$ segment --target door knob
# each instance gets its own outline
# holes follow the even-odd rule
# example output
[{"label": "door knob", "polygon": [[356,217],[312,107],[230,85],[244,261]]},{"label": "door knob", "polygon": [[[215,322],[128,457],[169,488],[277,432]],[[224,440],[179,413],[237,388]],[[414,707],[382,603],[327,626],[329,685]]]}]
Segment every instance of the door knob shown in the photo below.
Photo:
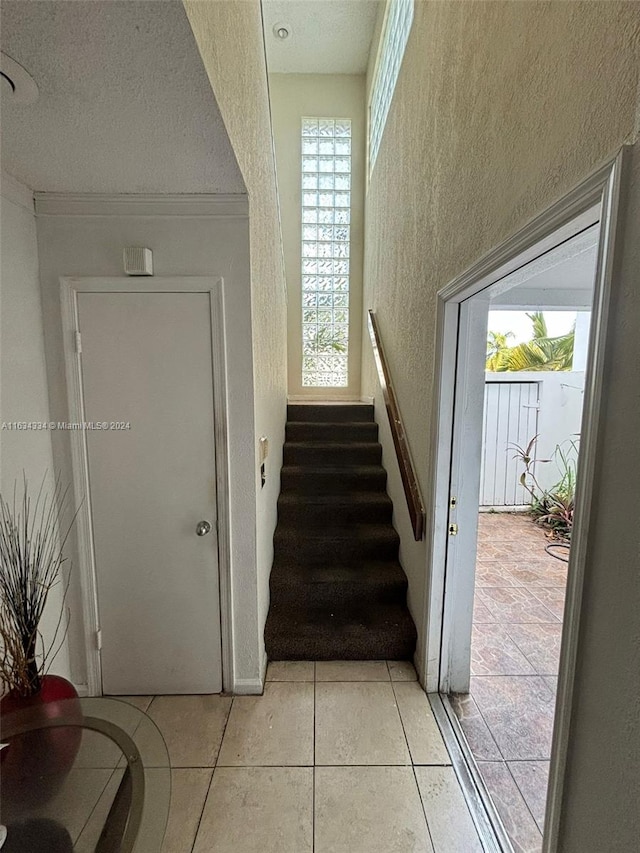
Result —
[{"label": "door knob", "polygon": [[196,530],[196,534],[199,536],[203,536],[207,534],[211,531],[211,525],[207,520],[203,520],[197,523]]}]

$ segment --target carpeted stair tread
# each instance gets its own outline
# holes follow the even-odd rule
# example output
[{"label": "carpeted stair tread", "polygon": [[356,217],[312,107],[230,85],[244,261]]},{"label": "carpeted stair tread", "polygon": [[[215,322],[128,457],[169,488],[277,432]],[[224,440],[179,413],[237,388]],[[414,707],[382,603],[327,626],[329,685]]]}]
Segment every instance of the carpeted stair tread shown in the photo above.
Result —
[{"label": "carpeted stair tread", "polygon": [[323,442],[344,441],[371,441],[376,442],[378,438],[378,424],[368,422],[354,422],[320,423],[299,421],[286,423],[286,441],[307,441],[311,440]]},{"label": "carpeted stair tread", "polygon": [[387,474],[382,465],[319,466],[315,465],[289,465],[285,464],[281,470],[281,484],[282,492],[295,493],[305,497],[314,494],[342,494],[355,491],[362,492],[369,491],[384,492],[386,487]]},{"label": "carpeted stair tread", "polygon": [[302,530],[295,526],[289,527],[279,523],[274,534],[274,550],[276,554],[291,559],[305,560],[312,564],[333,560],[343,560],[350,563],[359,559],[397,559],[399,544],[399,536],[390,524],[379,525],[373,524],[355,524],[348,527],[334,526],[326,529],[306,528]]},{"label": "carpeted stair tread", "polygon": [[322,404],[289,404],[287,408],[287,421],[292,422],[336,423],[355,422],[374,422],[374,406],[369,404],[355,403],[351,404],[330,405]]},{"label": "carpeted stair tread", "polygon": [[313,404],[289,404],[276,531],[274,535],[274,561],[270,578],[270,607],[265,629],[265,641],[268,657],[273,660],[410,659],[415,649],[416,630],[406,605],[408,581],[398,560],[400,539],[392,525],[393,505],[386,492],[387,473],[381,463],[382,453],[373,406],[366,404]]},{"label": "carpeted stair tread", "polygon": [[381,525],[366,523],[355,524],[346,529],[336,524],[322,530],[302,530],[297,526],[289,526],[279,523],[275,532],[275,536],[278,540],[285,538],[295,541],[303,541],[311,539],[315,541],[334,540],[342,541],[355,540],[366,542],[385,542],[390,541],[399,542],[398,534],[390,524]]},{"label": "carpeted stair tread", "polygon": [[296,607],[305,604],[323,605],[329,613],[337,600],[343,605],[350,603],[358,607],[363,600],[381,603],[392,602],[405,603],[408,585],[406,575],[397,561],[370,561],[365,564],[329,564],[311,565],[280,559],[273,566],[270,579],[270,587],[272,599],[281,603],[289,602]]},{"label": "carpeted stair tread", "polygon": [[345,492],[341,494],[313,494],[302,498],[299,494],[291,492],[282,492],[278,501],[278,518],[283,525],[288,526],[298,523],[307,527],[328,527],[332,526],[343,527],[364,522],[382,524],[391,522],[393,505],[386,492],[381,490],[370,492]]},{"label": "carpeted stair tread", "polygon": [[396,603],[387,604],[369,603],[367,607],[348,612],[341,608],[327,612],[323,609],[272,605],[265,629],[265,639],[270,660],[357,660],[410,659],[415,651],[416,637],[415,625],[405,605]]},{"label": "carpeted stair tread", "polygon": [[356,565],[337,562],[329,564],[307,565],[277,557],[274,562],[271,575],[271,580],[279,585],[335,583],[350,583],[354,581],[380,581],[398,583],[406,587],[407,583],[406,576],[398,561],[379,561],[371,560],[361,565]]},{"label": "carpeted stair tread", "polygon": [[349,442],[287,441],[284,446],[283,457],[284,463],[312,464],[318,466],[350,465],[375,464],[380,462],[382,457],[382,446],[377,442]]}]

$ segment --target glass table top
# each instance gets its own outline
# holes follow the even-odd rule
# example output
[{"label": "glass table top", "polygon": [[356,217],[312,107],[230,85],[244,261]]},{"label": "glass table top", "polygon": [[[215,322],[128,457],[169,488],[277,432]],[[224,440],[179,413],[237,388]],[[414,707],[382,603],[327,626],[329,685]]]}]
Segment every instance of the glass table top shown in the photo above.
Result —
[{"label": "glass table top", "polygon": [[0,841],[3,853],[67,853],[72,850],[87,853],[159,853],[165,832],[170,798],[170,773],[167,749],[158,728],[148,716],[132,704],[111,698],[84,698],[61,701],[2,715],[0,736],[4,746],[0,752],[0,798],[1,822],[6,828],[6,839]]}]

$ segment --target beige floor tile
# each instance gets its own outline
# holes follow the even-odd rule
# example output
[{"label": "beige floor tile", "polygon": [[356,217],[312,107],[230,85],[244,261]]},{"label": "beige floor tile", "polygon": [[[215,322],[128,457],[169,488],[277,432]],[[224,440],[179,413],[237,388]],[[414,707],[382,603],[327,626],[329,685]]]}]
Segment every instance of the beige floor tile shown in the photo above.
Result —
[{"label": "beige floor tile", "polygon": [[154,697],[152,696],[114,696],[113,698],[121,700],[133,705],[143,712],[147,711]]},{"label": "beige floor tile", "polygon": [[[144,808],[135,853],[158,853],[162,848],[162,843],[170,807],[171,795],[170,769],[166,767],[161,769],[155,768],[145,770]],[[94,853],[123,776],[123,770],[118,769],[113,774],[74,847],[75,853]],[[195,772],[213,772],[200,770]],[[191,835],[190,844],[194,843]],[[191,846],[185,849],[191,851]]]},{"label": "beige floor tile", "polygon": [[[100,768],[113,770],[123,758],[123,754],[119,747],[109,738],[105,735],[91,730],[83,730],[81,745],[74,766],[79,769],[96,769]],[[134,734],[132,730],[129,734]]]},{"label": "beige floor tile", "polygon": [[316,683],[316,721],[315,760],[317,765],[401,765],[410,764],[410,758],[391,683],[341,683]]},{"label": "beige floor tile", "polygon": [[[73,769],[68,775],[62,788],[51,800],[31,813],[32,817],[52,818],[66,829],[75,843],[103,793],[112,774],[110,769]],[[11,814],[5,811],[4,817],[7,823],[11,823]]]},{"label": "beige floor tile", "polygon": [[417,674],[413,664],[409,661],[387,661],[391,679],[393,681],[417,681]]},{"label": "beige floor tile", "polygon": [[217,767],[213,780],[194,847],[194,853],[298,853],[311,853],[313,845],[313,769],[302,767]]},{"label": "beige floor tile", "polygon": [[123,770],[116,770],[110,777],[106,786],[95,807],[91,813],[74,846],[74,853],[94,853],[108,814],[112,805],[122,779]]},{"label": "beige floor tile", "polygon": [[447,751],[428,699],[425,693],[417,682],[396,682],[393,686],[399,711],[412,759],[414,764],[449,765],[451,761]]},{"label": "beige floor tile", "polygon": [[[160,730],[168,749],[171,767],[211,767],[215,765],[231,704],[231,698],[215,695],[186,695],[184,696],[159,696],[154,699],[147,713]],[[144,750],[144,737],[140,729],[136,736],[136,742],[140,741],[139,749]]]},{"label": "beige floor tile", "polygon": [[172,769],[171,776],[171,801],[168,824],[162,847],[162,853],[191,853],[203,808],[211,780],[213,770],[202,768],[195,769],[189,768]]},{"label": "beige floor tile", "polygon": [[482,853],[482,847],[453,768],[449,767],[423,767],[415,767],[415,772],[421,797],[424,807],[432,840],[437,853]]},{"label": "beige floor tile", "polygon": [[276,661],[269,663],[266,676],[266,681],[303,682],[309,681],[313,683],[315,674],[315,663],[312,661]]},{"label": "beige floor tile", "polygon": [[350,682],[373,681],[390,681],[389,672],[385,661],[318,661],[316,665],[316,682]]},{"label": "beige floor tile", "polygon": [[315,853],[433,853],[425,818],[412,767],[317,767],[315,773]]},{"label": "beige floor tile", "polygon": [[272,682],[266,684],[264,696],[241,696],[235,698],[217,763],[222,766],[300,766],[313,764],[313,753],[314,685],[310,683]]},{"label": "beige floor tile", "polygon": [[[122,750],[106,735],[86,728],[82,733],[82,740],[80,749],[74,764],[74,768],[94,768],[113,769],[122,761]],[[109,696],[95,701],[97,705],[96,716],[107,719],[121,729],[128,735],[133,736],[143,717],[138,708],[128,702],[112,700]]]}]

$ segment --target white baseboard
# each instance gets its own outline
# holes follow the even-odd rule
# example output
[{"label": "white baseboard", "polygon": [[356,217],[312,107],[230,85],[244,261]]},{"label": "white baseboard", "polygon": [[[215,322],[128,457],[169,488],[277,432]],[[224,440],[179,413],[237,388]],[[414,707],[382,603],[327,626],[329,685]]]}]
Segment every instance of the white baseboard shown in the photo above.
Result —
[{"label": "white baseboard", "polygon": [[236,679],[234,682],[234,687],[233,691],[234,695],[262,695],[264,688],[264,678],[257,677],[250,679]]}]

